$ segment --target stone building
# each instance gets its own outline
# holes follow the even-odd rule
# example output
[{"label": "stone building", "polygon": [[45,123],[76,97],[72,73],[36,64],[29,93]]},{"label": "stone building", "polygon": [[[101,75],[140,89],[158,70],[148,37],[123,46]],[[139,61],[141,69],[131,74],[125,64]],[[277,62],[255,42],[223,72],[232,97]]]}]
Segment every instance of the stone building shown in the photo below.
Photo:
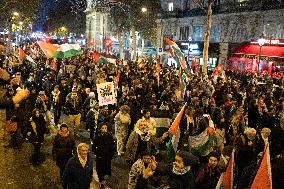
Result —
[{"label": "stone building", "polygon": [[[257,39],[264,35],[265,38],[274,39],[284,39],[284,0],[216,0],[213,9],[213,18],[210,42],[210,47],[218,47],[211,53],[209,48],[209,56],[218,58],[220,63],[221,62],[226,59],[233,45],[239,44]],[[200,8],[191,0],[161,0],[161,5],[162,11],[159,13],[157,21],[158,26],[157,39],[159,46],[163,46],[161,38],[162,33],[174,39],[175,41],[180,42],[198,43],[202,44],[204,32],[206,25],[206,15],[205,10]],[[216,51],[218,55],[216,57]]]},{"label": "stone building", "polygon": [[110,35],[111,37],[110,24],[110,20],[108,11],[107,0],[87,0],[87,7],[85,11],[86,15],[86,37],[88,45],[88,47],[92,47],[96,49],[98,51],[102,51],[104,48],[104,39],[109,37]]}]

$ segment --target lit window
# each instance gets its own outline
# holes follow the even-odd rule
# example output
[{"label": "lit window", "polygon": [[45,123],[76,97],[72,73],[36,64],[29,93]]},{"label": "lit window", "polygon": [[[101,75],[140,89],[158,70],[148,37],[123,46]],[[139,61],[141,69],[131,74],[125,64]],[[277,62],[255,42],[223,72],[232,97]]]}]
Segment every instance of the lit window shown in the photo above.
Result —
[{"label": "lit window", "polygon": [[169,11],[173,11],[174,7],[173,6],[173,2],[169,3],[169,7],[168,5]]}]

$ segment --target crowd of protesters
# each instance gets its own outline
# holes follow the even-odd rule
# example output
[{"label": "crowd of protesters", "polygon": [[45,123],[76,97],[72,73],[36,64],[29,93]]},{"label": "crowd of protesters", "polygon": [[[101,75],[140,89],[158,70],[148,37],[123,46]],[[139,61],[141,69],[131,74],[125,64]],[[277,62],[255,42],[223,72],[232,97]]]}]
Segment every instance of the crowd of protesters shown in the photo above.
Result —
[{"label": "crowd of protesters", "polygon": [[[280,188],[284,183],[283,163],[284,157],[284,79],[280,78],[261,77],[257,75],[228,72],[224,75],[210,75],[194,74],[188,69],[185,73],[186,77],[182,78],[185,88],[181,91],[180,84],[181,76],[177,68],[161,64],[161,71],[157,74],[156,61],[147,61],[131,62],[119,61],[115,64],[97,64],[93,58],[91,51],[85,51],[82,55],[62,60],[49,60],[33,45],[24,47],[32,55],[37,64],[34,68],[25,60],[18,64],[16,58],[12,58],[4,63],[1,69],[1,93],[0,108],[6,108],[7,114],[7,122],[6,126],[11,136],[11,140],[8,146],[20,149],[22,142],[26,139],[32,143],[34,147],[32,161],[36,166],[44,161],[41,150],[45,135],[51,133],[53,128],[58,130],[54,140],[52,154],[59,168],[63,187],[68,188],[89,188],[92,179],[93,169],[91,154],[95,154],[96,170],[99,181],[103,183],[106,175],[111,176],[111,160],[116,156],[123,158],[129,166],[129,179],[128,188],[141,188],[211,189],[215,188],[221,174],[225,169],[234,148],[236,169],[234,180],[234,185],[238,188],[249,188],[255,175],[265,147],[269,144],[271,159],[273,188]],[[166,152],[170,138],[167,128],[182,108],[186,102],[186,107],[180,123],[180,137],[176,154],[172,160]],[[213,128],[215,137],[209,149],[203,154],[192,151],[188,138],[199,134],[209,127]],[[111,82],[117,83],[117,104],[105,106],[99,106],[96,84]],[[76,141],[79,137],[79,129],[86,129],[90,134],[90,145],[82,144],[76,148]],[[68,115],[69,123],[63,123],[61,119],[63,114]],[[169,123],[159,123],[156,118],[162,118]],[[74,70],[67,70],[68,65],[76,66]]]}]

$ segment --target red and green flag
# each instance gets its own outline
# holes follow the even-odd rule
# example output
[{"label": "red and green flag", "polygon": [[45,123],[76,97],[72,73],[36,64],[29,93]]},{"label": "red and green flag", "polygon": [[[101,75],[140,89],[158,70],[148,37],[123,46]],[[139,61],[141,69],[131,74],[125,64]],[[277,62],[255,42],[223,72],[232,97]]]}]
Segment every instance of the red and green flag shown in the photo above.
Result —
[{"label": "red and green flag", "polygon": [[172,162],[174,160],[178,145],[180,136],[179,126],[183,115],[184,109],[185,111],[186,104],[185,104],[178,114],[173,122],[170,127],[168,131],[171,139],[167,144],[167,153],[169,161],[170,162]]},{"label": "red and green flag", "polygon": [[39,41],[37,42],[41,49],[43,51],[47,58],[55,58],[59,59],[68,58],[81,54],[83,52],[79,44],[68,44],[68,43],[60,45],[56,44],[50,44],[45,42]]},{"label": "red and green flag", "polygon": [[70,44],[66,43],[61,45],[60,46],[55,52],[52,56],[52,58],[62,59],[64,58],[68,58],[82,54],[83,50],[82,50],[80,45],[78,44]]},{"label": "red and green flag", "polygon": [[186,61],[184,56],[181,50],[177,44],[172,40],[169,38],[165,36],[164,35],[164,39],[166,42],[170,47],[170,52],[172,57],[174,58],[178,65],[178,67],[182,67],[182,69],[186,69],[187,65],[186,67]]},{"label": "red and green flag", "polygon": [[37,66],[35,65],[37,65],[33,59],[34,58],[32,58],[28,55],[25,53],[23,49],[19,48],[19,59],[21,62],[26,61],[28,61],[33,68]]},{"label": "red and green flag", "polygon": [[52,57],[55,53],[57,50],[58,48],[59,50],[60,46],[56,44],[50,44],[45,42],[39,41],[37,41],[37,42],[41,49],[43,51],[47,58],[52,58]]}]

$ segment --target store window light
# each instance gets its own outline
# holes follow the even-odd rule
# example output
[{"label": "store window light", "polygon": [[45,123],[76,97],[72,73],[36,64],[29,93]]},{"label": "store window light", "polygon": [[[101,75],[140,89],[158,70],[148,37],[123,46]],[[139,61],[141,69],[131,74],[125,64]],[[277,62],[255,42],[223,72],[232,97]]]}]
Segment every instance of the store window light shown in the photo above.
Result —
[{"label": "store window light", "polygon": [[173,11],[174,7],[173,6],[173,2],[172,2],[168,4],[169,11]]}]

